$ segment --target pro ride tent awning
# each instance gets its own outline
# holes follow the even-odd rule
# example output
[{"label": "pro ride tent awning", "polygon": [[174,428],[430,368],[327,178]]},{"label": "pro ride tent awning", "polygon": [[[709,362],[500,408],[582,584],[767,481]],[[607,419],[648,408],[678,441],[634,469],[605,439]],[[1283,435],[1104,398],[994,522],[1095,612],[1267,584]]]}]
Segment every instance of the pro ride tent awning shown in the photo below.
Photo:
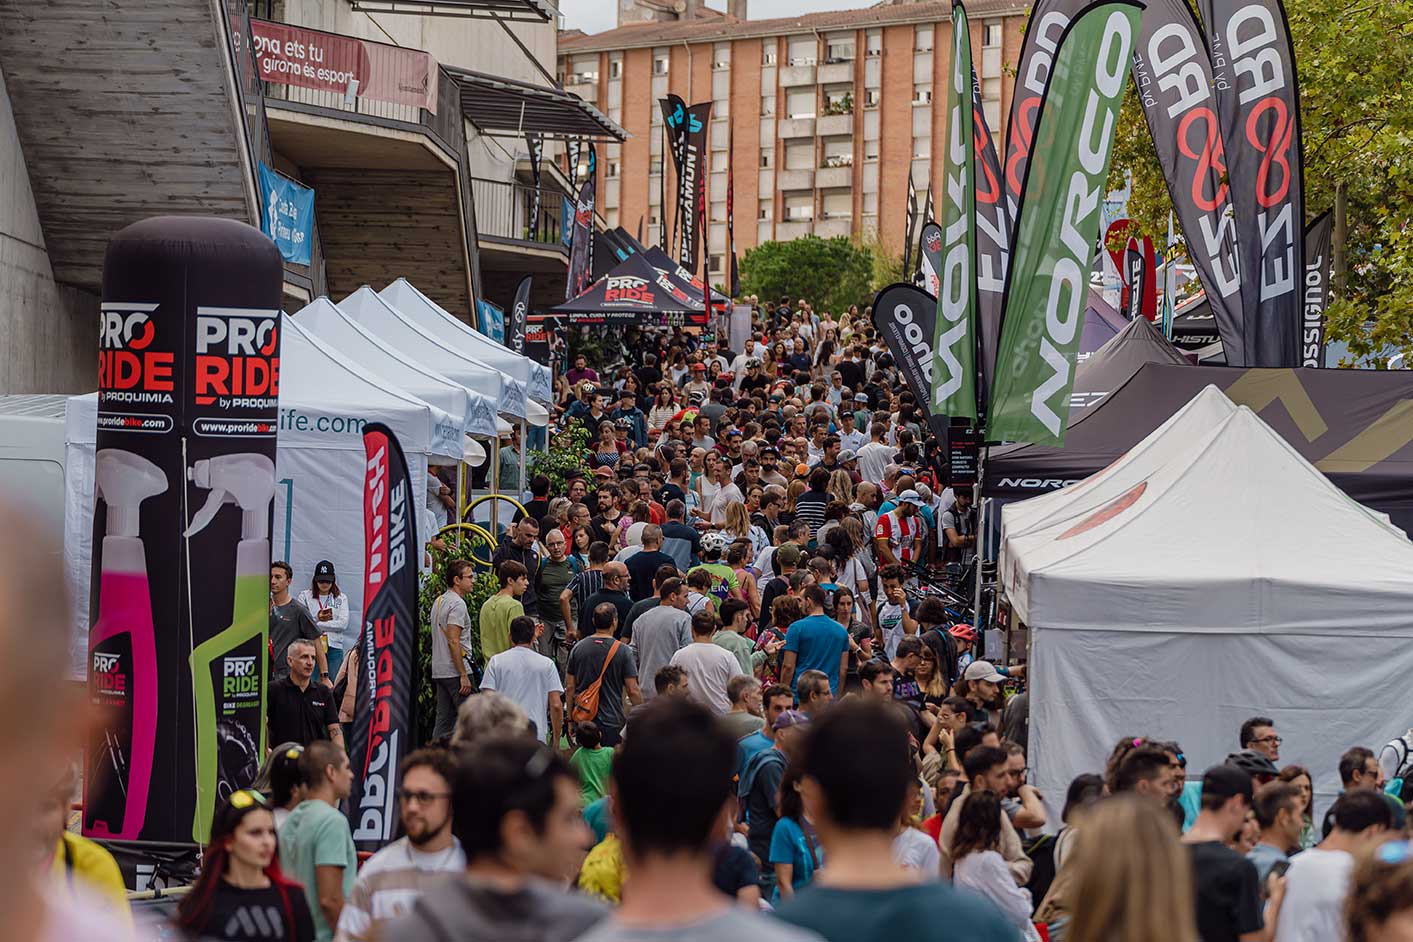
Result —
[{"label": "pro ride tent awning", "polygon": [[1180,409],[1206,385],[1215,385],[1237,404],[1246,405],[1349,496],[1368,507],[1387,513],[1401,530],[1413,530],[1413,376],[1404,371],[1236,368],[1151,363],[1143,365],[1127,382],[1070,424],[1063,448],[1027,444],[992,451],[986,466],[982,493],[988,497],[1028,497],[1073,484],[1105,468]]},{"label": "pro ride tent awning", "polygon": [[460,88],[460,107],[464,116],[485,136],[522,138],[527,131],[552,139],[585,139],[623,142],[629,135],[624,129],[595,107],[577,96],[563,90],[451,67],[444,67]]},{"label": "pro ride tent awning", "polygon": [[[655,268],[668,274],[679,287],[688,292],[700,303],[705,287],[701,280],[667,255],[664,250],[657,246],[644,249],[641,253]],[[711,289],[712,304],[714,308],[724,309],[731,301],[728,297],[715,289]]]},{"label": "pro ride tent awning", "polygon": [[625,259],[583,293],[546,312],[546,316],[567,318],[573,324],[670,324],[705,325],[707,318],[701,294],[681,285],[666,271],[661,271],[649,262],[645,255],[635,253]]}]

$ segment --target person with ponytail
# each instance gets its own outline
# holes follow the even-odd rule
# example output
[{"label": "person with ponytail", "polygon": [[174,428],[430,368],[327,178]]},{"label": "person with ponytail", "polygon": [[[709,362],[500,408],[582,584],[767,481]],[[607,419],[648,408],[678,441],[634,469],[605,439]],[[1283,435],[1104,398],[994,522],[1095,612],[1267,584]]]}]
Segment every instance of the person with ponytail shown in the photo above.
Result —
[{"label": "person with ponytail", "polygon": [[314,924],[302,886],[283,877],[279,866],[274,816],[271,805],[258,791],[243,790],[235,792],[215,812],[199,878],[179,905],[175,918],[176,925],[192,938],[230,942],[312,942],[315,936]]}]

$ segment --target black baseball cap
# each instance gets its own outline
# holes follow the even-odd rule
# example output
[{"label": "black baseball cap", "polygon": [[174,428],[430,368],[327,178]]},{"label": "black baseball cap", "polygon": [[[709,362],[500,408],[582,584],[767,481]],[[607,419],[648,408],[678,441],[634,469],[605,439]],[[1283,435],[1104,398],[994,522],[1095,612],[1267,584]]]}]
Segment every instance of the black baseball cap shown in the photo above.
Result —
[{"label": "black baseball cap", "polygon": [[333,564],[327,560],[322,560],[315,566],[314,576],[315,580],[324,579],[335,580],[335,570]]},{"label": "black baseball cap", "polygon": [[1239,795],[1243,796],[1249,804],[1255,792],[1251,775],[1234,765],[1222,764],[1207,769],[1202,778],[1202,794],[1215,796],[1224,799]]}]

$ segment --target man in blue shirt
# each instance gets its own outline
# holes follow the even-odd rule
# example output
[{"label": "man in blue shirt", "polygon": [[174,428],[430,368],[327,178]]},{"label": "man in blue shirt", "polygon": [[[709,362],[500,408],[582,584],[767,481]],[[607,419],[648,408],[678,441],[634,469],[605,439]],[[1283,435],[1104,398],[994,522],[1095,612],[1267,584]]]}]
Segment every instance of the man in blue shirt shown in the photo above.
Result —
[{"label": "man in blue shirt", "polygon": [[740,738],[737,745],[737,773],[738,777],[743,773],[748,762],[756,754],[774,746],[773,723],[780,714],[792,708],[794,700],[792,690],[782,685],[771,685],[762,691],[763,728]]},{"label": "man in blue shirt", "polygon": [[849,641],[846,629],[838,622],[823,613],[829,597],[826,591],[817,585],[811,585],[804,590],[803,596],[809,615],[790,625],[787,632],[782,669],[783,680],[794,690],[799,673],[808,670],[818,670],[827,675],[831,690],[837,698],[840,692],[840,679],[847,671]]}]

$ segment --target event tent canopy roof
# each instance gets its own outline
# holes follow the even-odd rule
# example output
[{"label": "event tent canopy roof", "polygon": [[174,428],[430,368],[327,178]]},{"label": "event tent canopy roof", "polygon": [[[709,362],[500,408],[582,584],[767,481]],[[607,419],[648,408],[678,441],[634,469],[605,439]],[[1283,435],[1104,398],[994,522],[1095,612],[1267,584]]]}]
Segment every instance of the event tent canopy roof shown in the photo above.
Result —
[{"label": "event tent canopy roof", "polygon": [[624,129],[592,105],[577,96],[563,90],[451,67],[444,67],[460,87],[460,106],[465,117],[485,135],[523,137],[526,132],[533,132],[552,139],[584,138],[597,140],[624,141],[629,135]]},{"label": "event tent canopy roof", "polygon": [[643,255],[635,253],[629,256],[583,293],[546,312],[547,316],[566,316],[574,323],[621,323],[660,322],[665,320],[699,324],[706,322],[702,296],[679,284],[668,272],[659,270]]},{"label": "event tent canopy roof", "polygon": [[1175,347],[1145,318],[1140,317],[1128,322],[1124,328],[1077,365],[1071,399],[1070,426],[1076,421],[1078,416],[1124,384],[1146,363],[1166,363],[1182,366],[1190,365],[1190,361]]}]

